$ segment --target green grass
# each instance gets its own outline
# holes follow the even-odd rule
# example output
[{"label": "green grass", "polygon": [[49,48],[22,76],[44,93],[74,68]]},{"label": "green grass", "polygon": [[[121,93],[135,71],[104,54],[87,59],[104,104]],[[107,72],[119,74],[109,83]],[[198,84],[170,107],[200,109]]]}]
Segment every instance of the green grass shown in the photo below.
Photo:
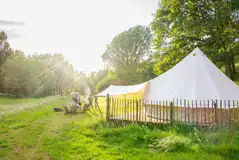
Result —
[{"label": "green grass", "polygon": [[14,113],[18,111],[29,109],[33,109],[31,108],[36,107],[44,103],[50,102],[54,100],[60,98],[58,97],[50,96],[52,97],[40,98],[30,98],[26,99],[20,98],[2,97],[0,97],[0,116],[5,115],[10,113]]},{"label": "green grass", "polygon": [[17,98],[4,96],[0,96],[0,104],[16,104],[23,103],[32,102],[39,101],[42,99],[38,98]]},{"label": "green grass", "polygon": [[[0,119],[0,160],[27,160],[31,159],[38,160],[44,159],[45,160],[51,159],[58,160],[94,160],[137,159],[147,160],[148,159],[173,160],[209,160],[238,159],[239,151],[238,147],[239,143],[239,135],[236,131],[230,132],[223,130],[216,132],[197,132],[199,131],[189,132],[186,130],[177,128],[160,130],[158,129],[151,129],[145,126],[130,125],[124,126],[109,124],[103,122],[99,122],[99,119],[89,113],[80,113],[72,115],[66,115],[63,113],[57,113],[52,111],[53,107],[68,103],[71,99],[64,99],[58,98],[48,103],[29,109],[6,115]],[[104,110],[103,100],[100,100],[101,106]],[[228,133],[235,133],[229,136]]]}]

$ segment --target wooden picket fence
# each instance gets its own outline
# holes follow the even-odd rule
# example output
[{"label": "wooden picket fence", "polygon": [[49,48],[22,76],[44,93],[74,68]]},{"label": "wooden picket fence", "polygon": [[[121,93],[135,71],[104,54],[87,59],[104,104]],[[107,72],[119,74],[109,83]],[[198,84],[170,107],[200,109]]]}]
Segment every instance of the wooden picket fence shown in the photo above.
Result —
[{"label": "wooden picket fence", "polygon": [[165,124],[171,124],[192,125],[198,127],[202,127],[223,126],[232,124],[238,126],[239,118],[239,101],[219,101],[215,100],[207,101],[192,101],[184,100],[162,101],[145,101],[141,99],[115,98],[110,98],[108,95],[107,99],[106,116],[106,121],[121,122],[126,122],[142,123]]}]

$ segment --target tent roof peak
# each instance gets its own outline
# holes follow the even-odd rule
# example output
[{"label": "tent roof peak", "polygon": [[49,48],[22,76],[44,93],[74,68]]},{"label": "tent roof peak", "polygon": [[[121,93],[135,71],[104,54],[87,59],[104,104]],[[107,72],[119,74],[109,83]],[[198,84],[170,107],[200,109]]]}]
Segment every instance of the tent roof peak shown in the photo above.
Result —
[{"label": "tent roof peak", "polygon": [[198,55],[204,55],[204,54],[197,46],[191,53],[191,55],[195,55],[193,56]]}]

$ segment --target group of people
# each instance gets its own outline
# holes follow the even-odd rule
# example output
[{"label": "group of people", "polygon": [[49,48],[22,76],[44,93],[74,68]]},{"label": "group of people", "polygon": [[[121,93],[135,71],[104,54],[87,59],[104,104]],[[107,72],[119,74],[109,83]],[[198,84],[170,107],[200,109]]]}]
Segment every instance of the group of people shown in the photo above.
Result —
[{"label": "group of people", "polygon": [[[82,104],[81,102],[80,95],[76,94],[75,94],[72,99],[71,109],[75,110],[73,109],[78,108],[81,110],[82,108],[81,108]],[[93,99],[92,95],[89,95],[88,100],[88,104],[85,105],[85,107],[88,107],[86,108],[83,108],[85,110],[86,109],[92,106],[92,103]]]},{"label": "group of people", "polygon": [[[70,112],[69,109],[68,111],[66,106],[64,106],[67,113],[76,113],[78,109],[79,109],[84,112],[86,112],[88,110],[95,115],[99,116],[99,114],[102,119],[103,116],[101,110],[98,104],[98,101],[97,97],[92,98],[94,97],[91,95],[90,94],[87,98],[88,102],[84,104],[83,108],[82,109],[81,96],[78,94],[74,94],[72,98],[72,102],[70,108]],[[95,100],[94,103],[94,108],[93,105],[93,99]]]}]

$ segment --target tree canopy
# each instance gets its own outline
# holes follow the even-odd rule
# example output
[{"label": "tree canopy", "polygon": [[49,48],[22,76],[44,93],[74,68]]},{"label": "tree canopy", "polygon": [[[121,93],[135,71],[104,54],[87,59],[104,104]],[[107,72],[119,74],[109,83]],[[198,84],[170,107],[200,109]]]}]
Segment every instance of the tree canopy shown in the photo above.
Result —
[{"label": "tree canopy", "polygon": [[51,95],[55,92],[62,93],[68,90],[73,88],[75,80],[75,72],[72,66],[68,64],[68,62],[64,60],[63,54],[53,54],[55,55],[47,54],[35,54],[31,56],[25,56],[24,53],[16,49],[6,60],[3,64],[1,68],[1,74],[3,85],[2,92],[13,94],[18,97],[29,96],[44,96]]},{"label": "tree canopy", "polygon": [[142,73],[142,64],[147,60],[148,60],[152,52],[151,51],[151,39],[152,37],[150,28],[146,26],[141,26],[139,25],[121,33],[115,37],[109,45],[108,45],[106,50],[102,56],[103,60],[107,65],[109,69],[113,70],[118,78],[122,81],[127,82],[125,83],[130,84],[139,83],[149,78],[149,80],[151,75],[148,75],[148,77],[145,77],[145,73]]},{"label": "tree canopy", "polygon": [[7,40],[7,36],[5,32],[1,31],[3,32],[0,32],[0,66],[6,61],[7,57],[11,55],[12,51],[9,44]]},{"label": "tree canopy", "polygon": [[201,1],[203,0],[161,0],[160,6],[156,12],[154,19],[152,23],[152,27],[155,37],[153,41],[155,49],[157,51],[154,57],[156,61],[154,69],[157,74],[164,72],[173,66],[189,53],[193,48],[198,47],[205,51],[212,60],[217,64],[226,68],[226,74],[233,80],[233,74],[236,74],[235,63],[235,58],[238,54],[239,43],[238,38],[239,33],[238,16],[239,4],[237,0],[229,0],[231,1],[219,0],[215,1],[209,0]]}]

